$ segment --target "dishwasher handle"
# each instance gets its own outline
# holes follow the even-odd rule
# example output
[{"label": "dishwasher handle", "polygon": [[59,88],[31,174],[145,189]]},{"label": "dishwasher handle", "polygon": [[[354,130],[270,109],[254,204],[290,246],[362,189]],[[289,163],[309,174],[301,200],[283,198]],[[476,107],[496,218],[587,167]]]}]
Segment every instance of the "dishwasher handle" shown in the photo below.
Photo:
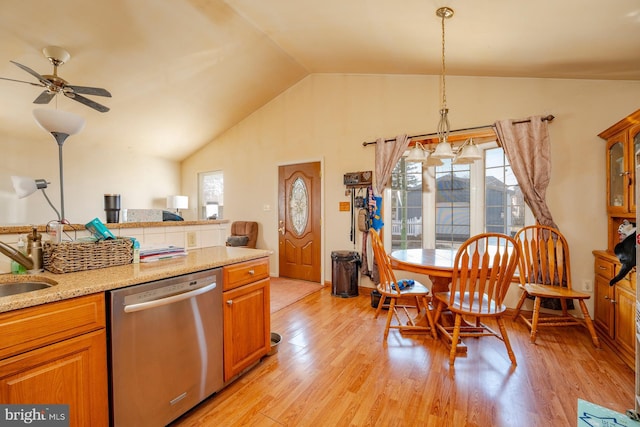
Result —
[{"label": "dishwasher handle", "polygon": [[124,312],[128,313],[140,311],[166,305],[187,299],[200,295],[216,288],[217,284],[214,282],[201,288],[164,298],[141,303],[133,304],[124,306]]}]

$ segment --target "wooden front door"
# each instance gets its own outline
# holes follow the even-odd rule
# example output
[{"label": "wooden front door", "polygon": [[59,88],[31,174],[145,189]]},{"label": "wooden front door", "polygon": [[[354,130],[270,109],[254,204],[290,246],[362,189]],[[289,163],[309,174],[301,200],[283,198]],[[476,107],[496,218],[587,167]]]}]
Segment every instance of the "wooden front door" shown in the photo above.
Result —
[{"label": "wooden front door", "polygon": [[316,282],[321,282],[321,221],[320,216],[321,208],[320,203],[321,189],[320,162],[289,165],[279,167],[278,211],[279,251],[279,276]]}]

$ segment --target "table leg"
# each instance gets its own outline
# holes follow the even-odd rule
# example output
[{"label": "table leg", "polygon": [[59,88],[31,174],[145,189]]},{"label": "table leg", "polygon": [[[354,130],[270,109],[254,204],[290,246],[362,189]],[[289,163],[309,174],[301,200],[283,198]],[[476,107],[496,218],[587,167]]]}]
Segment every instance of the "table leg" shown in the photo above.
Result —
[{"label": "table leg", "polygon": [[[451,336],[445,329],[455,326],[454,325],[455,316],[449,311],[443,310],[438,321],[439,325],[437,325],[441,330],[448,349],[452,346]],[[446,292],[449,290],[450,277],[443,277],[429,276],[432,283],[431,293]],[[456,350],[457,354],[467,354],[467,347],[461,339],[460,339],[456,346]],[[463,318],[463,324],[466,323]]]}]

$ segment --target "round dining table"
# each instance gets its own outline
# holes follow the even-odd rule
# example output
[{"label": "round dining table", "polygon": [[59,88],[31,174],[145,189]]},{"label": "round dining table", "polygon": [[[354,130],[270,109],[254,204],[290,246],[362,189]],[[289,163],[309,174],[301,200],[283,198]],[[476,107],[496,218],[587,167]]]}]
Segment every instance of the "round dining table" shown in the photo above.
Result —
[{"label": "round dining table", "polygon": [[453,264],[457,250],[449,249],[399,249],[391,252],[390,257],[392,268],[427,275],[432,283],[432,293],[443,292],[447,292],[453,271]]},{"label": "round dining table", "polygon": [[[457,250],[449,249],[403,249],[390,252],[390,258],[391,264],[393,269],[407,271],[427,275],[432,283],[431,289],[431,293],[448,292],[453,272],[453,265]],[[444,332],[444,328],[452,325],[452,319],[449,311],[442,313],[439,320],[439,328]],[[468,351],[466,346],[460,339],[456,346],[456,351],[460,354],[464,354]],[[446,339],[447,345],[451,345],[451,338],[449,334],[445,332],[444,336]]]}]

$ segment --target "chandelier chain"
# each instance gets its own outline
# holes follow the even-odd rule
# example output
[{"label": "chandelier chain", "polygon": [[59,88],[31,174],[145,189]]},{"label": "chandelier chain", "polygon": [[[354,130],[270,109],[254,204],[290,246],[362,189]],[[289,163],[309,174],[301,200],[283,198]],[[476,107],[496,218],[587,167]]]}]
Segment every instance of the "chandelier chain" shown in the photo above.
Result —
[{"label": "chandelier chain", "polygon": [[442,99],[442,103],[441,108],[445,109],[447,105],[446,96],[446,72],[445,49],[445,19],[446,15],[442,13],[441,24],[441,35],[442,39],[441,54],[441,81]]}]

